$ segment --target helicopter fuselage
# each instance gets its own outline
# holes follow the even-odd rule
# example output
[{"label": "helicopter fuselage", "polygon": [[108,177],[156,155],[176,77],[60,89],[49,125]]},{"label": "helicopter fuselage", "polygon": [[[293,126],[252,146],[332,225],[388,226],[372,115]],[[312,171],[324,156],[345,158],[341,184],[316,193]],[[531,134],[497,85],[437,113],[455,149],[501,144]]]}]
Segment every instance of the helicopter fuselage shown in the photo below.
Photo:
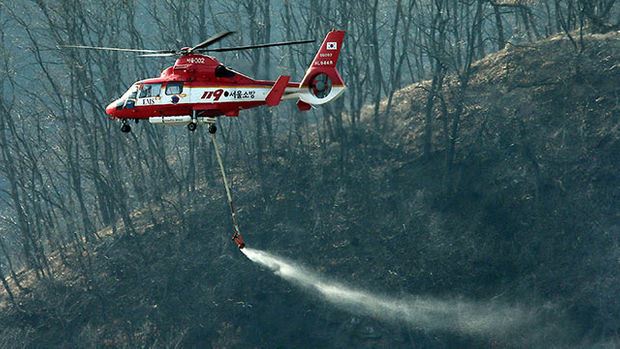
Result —
[{"label": "helicopter fuselage", "polygon": [[193,53],[183,55],[177,59],[174,65],[163,70],[159,77],[141,80],[133,84],[125,94],[107,106],[106,113],[115,119],[130,120],[149,119],[151,123],[168,124],[184,124],[200,122],[201,118],[223,116],[238,116],[240,110],[248,109],[265,105],[276,106],[283,100],[296,99],[299,110],[305,111],[316,105],[324,104],[340,96],[345,89],[344,83],[336,69],[336,65],[345,32],[335,30],[328,33],[301,82],[291,82],[289,76],[282,75],[276,81],[256,80],[227,67],[213,57],[206,55]]},{"label": "helicopter fuselage", "polygon": [[[213,57],[196,54],[181,57],[176,61],[175,65],[164,70],[160,77],[147,79],[136,82],[124,95],[109,105],[105,112],[114,118],[125,119],[143,119],[151,117],[190,115],[195,111],[202,116],[238,116],[239,110],[265,105],[267,96],[275,84],[275,81],[255,80],[235,71],[228,69]],[[280,99],[292,99],[297,98],[301,88],[298,82],[287,82]]]}]

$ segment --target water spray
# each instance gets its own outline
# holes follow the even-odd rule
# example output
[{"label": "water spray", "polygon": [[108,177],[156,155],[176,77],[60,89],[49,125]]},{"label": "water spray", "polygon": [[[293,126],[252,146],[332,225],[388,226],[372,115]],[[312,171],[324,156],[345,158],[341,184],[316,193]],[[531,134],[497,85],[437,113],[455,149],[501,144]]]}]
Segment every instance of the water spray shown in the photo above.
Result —
[{"label": "water spray", "polygon": [[308,291],[318,294],[325,300],[345,310],[361,315],[373,317],[380,320],[405,323],[415,328],[430,330],[440,330],[454,332],[469,335],[493,337],[507,335],[516,331],[525,324],[532,321],[533,313],[518,307],[510,307],[491,302],[484,303],[459,300],[442,300],[429,297],[411,297],[394,298],[381,296],[336,282],[285,259],[260,250],[246,248],[241,250],[250,260],[270,269],[277,275]]}]

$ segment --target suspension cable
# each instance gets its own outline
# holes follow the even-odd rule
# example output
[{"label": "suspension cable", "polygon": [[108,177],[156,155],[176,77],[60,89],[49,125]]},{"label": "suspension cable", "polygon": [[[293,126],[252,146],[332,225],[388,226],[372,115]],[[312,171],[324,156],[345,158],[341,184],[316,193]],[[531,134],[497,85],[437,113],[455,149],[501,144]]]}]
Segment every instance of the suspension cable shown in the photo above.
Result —
[{"label": "suspension cable", "polygon": [[220,153],[219,147],[217,142],[215,133],[211,133],[211,137],[214,147],[217,159],[225,188],[226,193],[229,206],[231,213],[233,228],[234,233],[232,238],[237,244],[241,250],[245,245],[239,231],[239,226],[238,226],[236,213],[232,195],[230,189],[223,162]]}]

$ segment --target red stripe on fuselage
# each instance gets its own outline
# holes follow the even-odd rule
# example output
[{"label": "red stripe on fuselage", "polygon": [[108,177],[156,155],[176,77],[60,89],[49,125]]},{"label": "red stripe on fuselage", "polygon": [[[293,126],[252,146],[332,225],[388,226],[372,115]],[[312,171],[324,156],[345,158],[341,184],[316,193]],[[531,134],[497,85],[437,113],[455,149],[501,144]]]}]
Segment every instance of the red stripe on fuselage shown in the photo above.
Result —
[{"label": "red stripe on fuselage", "polygon": [[257,107],[265,104],[265,101],[252,101],[236,102],[232,101],[230,102],[206,103],[167,104],[159,105],[146,105],[136,106],[130,109],[112,110],[107,111],[113,118],[124,119],[145,119],[150,117],[165,116],[191,115],[194,110],[198,111],[201,116],[220,116],[230,112]]}]

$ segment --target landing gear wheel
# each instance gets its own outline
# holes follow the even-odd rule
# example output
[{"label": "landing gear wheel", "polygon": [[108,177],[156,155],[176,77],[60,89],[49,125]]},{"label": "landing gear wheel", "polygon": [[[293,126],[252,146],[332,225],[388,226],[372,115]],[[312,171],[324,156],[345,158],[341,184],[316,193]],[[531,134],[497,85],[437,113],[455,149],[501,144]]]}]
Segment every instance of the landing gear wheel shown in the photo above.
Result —
[{"label": "landing gear wheel", "polygon": [[208,129],[209,133],[214,134],[216,133],[217,129],[217,128],[215,124],[211,124]]},{"label": "landing gear wheel", "polygon": [[131,128],[129,124],[125,123],[123,123],[121,127],[121,132],[126,133],[127,133],[131,132]]},{"label": "landing gear wheel", "polygon": [[198,125],[194,122],[190,122],[187,126],[188,130],[193,132],[194,131],[196,130],[197,126]]}]

